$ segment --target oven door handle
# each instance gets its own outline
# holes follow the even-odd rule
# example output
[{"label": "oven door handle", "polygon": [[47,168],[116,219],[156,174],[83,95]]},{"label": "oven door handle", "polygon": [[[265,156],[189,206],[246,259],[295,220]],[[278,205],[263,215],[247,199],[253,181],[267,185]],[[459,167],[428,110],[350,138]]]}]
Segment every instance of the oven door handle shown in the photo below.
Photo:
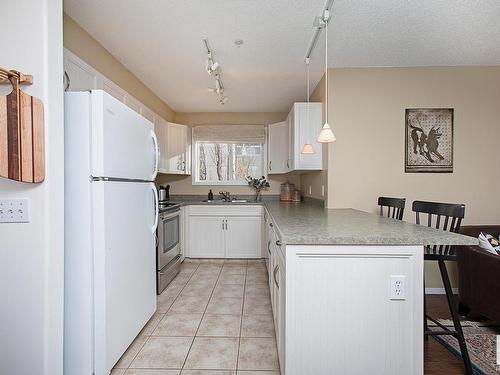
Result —
[{"label": "oven door handle", "polygon": [[152,183],[151,186],[154,198],[155,206],[155,216],[154,223],[152,227],[152,233],[155,233],[157,229],[158,225],[159,215],[159,202],[158,193],[156,187],[154,183]]}]

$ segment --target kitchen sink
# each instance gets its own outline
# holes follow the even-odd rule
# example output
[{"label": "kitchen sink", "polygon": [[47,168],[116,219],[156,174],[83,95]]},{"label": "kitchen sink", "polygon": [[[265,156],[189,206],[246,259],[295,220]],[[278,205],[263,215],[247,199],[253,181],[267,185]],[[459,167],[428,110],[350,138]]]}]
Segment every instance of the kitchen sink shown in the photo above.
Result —
[{"label": "kitchen sink", "polygon": [[221,199],[217,199],[211,200],[206,199],[202,201],[208,203],[236,203],[234,204],[241,203],[247,203],[250,201],[246,199],[233,199],[230,201],[226,201]]}]

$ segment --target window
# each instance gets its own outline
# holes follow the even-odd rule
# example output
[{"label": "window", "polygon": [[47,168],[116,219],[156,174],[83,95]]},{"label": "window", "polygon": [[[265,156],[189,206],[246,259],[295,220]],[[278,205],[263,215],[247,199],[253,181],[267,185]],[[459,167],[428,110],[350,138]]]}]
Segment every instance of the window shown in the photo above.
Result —
[{"label": "window", "polygon": [[193,128],[193,184],[222,185],[246,185],[245,177],[249,176],[258,177],[264,175],[265,154],[264,156],[265,131],[263,126],[249,125],[206,125]]},{"label": "window", "polygon": [[264,163],[263,150],[264,148],[262,144],[235,143],[225,143],[195,142],[195,158],[196,164],[195,168],[196,182],[200,183],[230,185],[233,184],[242,184],[246,185],[245,177],[250,176],[259,177],[263,175]]}]

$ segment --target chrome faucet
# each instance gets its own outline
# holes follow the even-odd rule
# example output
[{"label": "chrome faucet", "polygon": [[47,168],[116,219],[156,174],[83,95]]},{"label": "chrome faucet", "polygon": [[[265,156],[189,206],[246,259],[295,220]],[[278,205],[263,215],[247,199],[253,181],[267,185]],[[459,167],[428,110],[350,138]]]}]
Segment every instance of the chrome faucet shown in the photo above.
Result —
[{"label": "chrome faucet", "polygon": [[219,194],[221,196],[222,200],[224,200],[226,202],[230,202],[231,200],[231,196],[230,192],[227,191],[223,192],[225,191],[220,191]]}]

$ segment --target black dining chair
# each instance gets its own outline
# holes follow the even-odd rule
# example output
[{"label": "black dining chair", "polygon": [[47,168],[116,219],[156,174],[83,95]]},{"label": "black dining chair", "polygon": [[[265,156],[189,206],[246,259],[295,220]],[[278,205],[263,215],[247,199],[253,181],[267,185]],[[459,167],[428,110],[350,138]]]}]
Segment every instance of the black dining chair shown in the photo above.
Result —
[{"label": "black dining chair", "polygon": [[[403,198],[378,197],[378,204],[380,207],[380,216],[385,216],[399,220],[402,220],[405,207],[406,198]],[[384,208],[386,208],[386,214],[384,214]]]},{"label": "black dining chair", "polygon": [[[454,298],[450,281],[446,266],[445,261],[456,261],[456,255],[452,246],[448,245],[435,245],[433,246],[426,246],[424,250],[424,260],[433,261],[437,261],[444,286],[448,305],[452,316],[454,330],[445,326],[435,319],[427,315],[425,297],[425,280],[424,283],[424,330],[425,340],[429,336],[433,336],[452,335],[457,339],[459,344],[462,358],[467,374],[473,375],[472,367],[459,317],[457,304]],[[453,204],[419,201],[413,201],[412,209],[416,214],[416,224],[421,224],[421,214],[427,215],[427,226],[446,231],[457,233],[460,228],[461,222],[465,215],[465,205],[461,204]],[[435,324],[442,330],[429,330],[427,323],[427,318]]]}]

